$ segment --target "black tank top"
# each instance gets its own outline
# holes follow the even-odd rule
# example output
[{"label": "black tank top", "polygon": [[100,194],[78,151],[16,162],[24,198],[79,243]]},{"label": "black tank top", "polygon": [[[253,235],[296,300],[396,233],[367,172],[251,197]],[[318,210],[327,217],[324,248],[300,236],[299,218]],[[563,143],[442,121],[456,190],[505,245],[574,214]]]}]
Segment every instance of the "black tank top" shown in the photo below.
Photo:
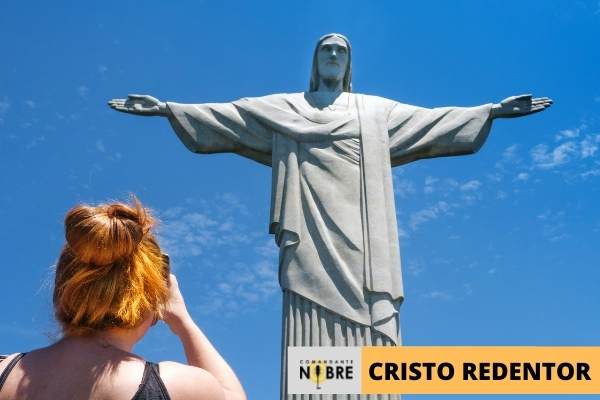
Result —
[{"label": "black tank top", "polygon": [[[160,377],[158,364],[146,361],[142,380],[137,391],[132,400],[170,400],[168,393]],[[20,353],[11,361],[0,376],[0,391],[13,368],[27,353]]]}]

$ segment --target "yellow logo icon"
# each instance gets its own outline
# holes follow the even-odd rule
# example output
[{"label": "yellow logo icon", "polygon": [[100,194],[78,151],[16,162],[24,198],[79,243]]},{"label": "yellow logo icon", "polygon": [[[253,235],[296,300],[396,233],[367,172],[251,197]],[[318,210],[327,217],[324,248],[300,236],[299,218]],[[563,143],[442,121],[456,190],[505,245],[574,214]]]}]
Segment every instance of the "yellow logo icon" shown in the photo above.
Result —
[{"label": "yellow logo icon", "polygon": [[309,379],[317,385],[317,389],[321,389],[320,388],[319,384],[324,382],[327,378],[326,377],[326,365],[319,361],[313,361],[309,366]]}]

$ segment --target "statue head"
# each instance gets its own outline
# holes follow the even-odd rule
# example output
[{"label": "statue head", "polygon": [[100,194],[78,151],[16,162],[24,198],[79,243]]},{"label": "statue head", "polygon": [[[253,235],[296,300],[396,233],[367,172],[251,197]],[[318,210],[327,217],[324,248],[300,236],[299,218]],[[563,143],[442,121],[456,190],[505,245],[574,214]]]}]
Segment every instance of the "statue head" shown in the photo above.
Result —
[{"label": "statue head", "polygon": [[351,75],[351,48],[349,40],[343,35],[336,33],[332,33],[322,36],[317,43],[313,55],[313,60],[309,91],[317,91],[320,83],[321,79],[343,79],[342,84],[342,90],[348,92],[352,92]]}]

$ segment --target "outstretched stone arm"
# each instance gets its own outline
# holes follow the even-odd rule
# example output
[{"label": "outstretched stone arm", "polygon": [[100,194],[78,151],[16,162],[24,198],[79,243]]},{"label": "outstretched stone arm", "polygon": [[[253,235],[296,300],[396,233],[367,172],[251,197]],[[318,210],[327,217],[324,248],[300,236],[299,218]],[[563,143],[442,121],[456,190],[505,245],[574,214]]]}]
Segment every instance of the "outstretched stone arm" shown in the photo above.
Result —
[{"label": "outstretched stone arm", "polygon": [[497,118],[511,118],[523,116],[543,111],[552,105],[552,100],[548,98],[534,98],[530,95],[511,96],[497,104],[490,104],[474,107],[447,107],[428,109],[397,103],[388,115],[388,129],[391,163],[393,167],[424,158],[470,154],[479,150],[487,138],[491,127],[492,121]]},{"label": "outstretched stone arm", "polygon": [[188,149],[196,153],[206,154],[228,152],[236,153],[268,166],[271,166],[272,140],[273,132],[266,127],[252,114],[240,108],[237,101],[230,103],[182,104],[171,102],[167,103],[170,124],[179,138]]},{"label": "outstretched stone arm", "polygon": [[[233,152],[266,165],[271,165],[272,133],[254,114],[245,111],[237,102],[226,103],[182,104],[170,102],[163,102],[149,95],[129,95],[127,99],[115,99],[108,102],[109,106],[117,111],[144,116],[162,116],[167,117],[178,137],[189,150],[196,153],[212,153]],[[246,103],[254,100],[246,99]]]},{"label": "outstretched stone arm", "polygon": [[402,165],[419,159],[446,156],[469,154],[476,152],[483,144],[487,138],[492,124],[491,116],[493,104],[467,108],[459,107],[447,107],[428,109],[401,104],[397,104],[390,113],[388,124],[390,159],[392,166]]}]

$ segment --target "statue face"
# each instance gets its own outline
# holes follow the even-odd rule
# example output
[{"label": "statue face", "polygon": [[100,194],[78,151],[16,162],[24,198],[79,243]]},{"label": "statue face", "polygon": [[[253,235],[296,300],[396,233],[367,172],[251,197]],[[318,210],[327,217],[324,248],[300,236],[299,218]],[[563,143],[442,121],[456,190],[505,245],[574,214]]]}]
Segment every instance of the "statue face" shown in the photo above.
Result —
[{"label": "statue face", "polygon": [[320,45],[317,53],[318,71],[322,79],[327,80],[342,80],[346,70],[348,62],[348,49],[344,41],[338,37],[334,36],[324,40]]}]

